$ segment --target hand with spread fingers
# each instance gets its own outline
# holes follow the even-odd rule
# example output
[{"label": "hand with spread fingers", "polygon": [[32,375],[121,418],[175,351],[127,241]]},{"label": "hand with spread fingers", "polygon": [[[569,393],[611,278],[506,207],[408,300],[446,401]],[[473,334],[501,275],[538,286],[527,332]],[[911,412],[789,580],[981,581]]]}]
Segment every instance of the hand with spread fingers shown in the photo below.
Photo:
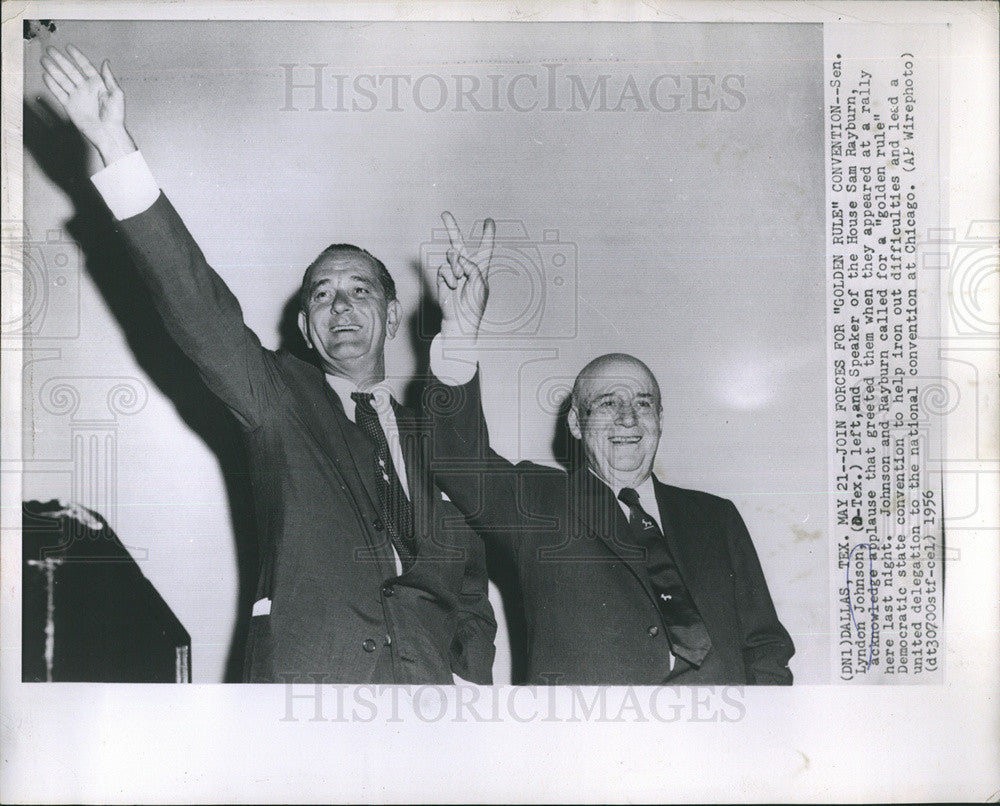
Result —
[{"label": "hand with spread fingers", "polygon": [[44,70],[43,81],[62,106],[71,121],[99,152],[106,165],[135,150],[135,145],[125,127],[125,96],[105,59],[99,72],[84,54],[69,44],[66,49],[68,56],[50,46],[40,61]]},{"label": "hand with spread fingers", "polygon": [[447,253],[447,261],[438,268],[437,281],[438,298],[442,313],[441,333],[445,336],[477,337],[489,294],[488,274],[494,248],[495,236],[495,222],[489,218],[484,221],[481,237],[475,245],[467,245],[453,216],[447,211],[441,214],[448,233],[451,246]]}]

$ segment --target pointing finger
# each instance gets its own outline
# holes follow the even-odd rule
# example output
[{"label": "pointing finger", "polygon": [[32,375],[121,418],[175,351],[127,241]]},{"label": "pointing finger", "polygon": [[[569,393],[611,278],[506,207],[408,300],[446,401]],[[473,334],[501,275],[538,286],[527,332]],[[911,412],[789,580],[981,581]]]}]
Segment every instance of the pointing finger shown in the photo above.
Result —
[{"label": "pointing finger", "polygon": [[480,259],[479,263],[482,267],[483,272],[488,272],[491,259],[494,251],[496,227],[494,220],[492,218],[488,218],[484,221],[482,237],[480,243],[480,252],[485,251],[485,259]]},{"label": "pointing finger", "polygon": [[441,216],[447,230],[452,247],[460,250],[464,250],[465,244],[459,228],[454,218],[450,212],[444,211]]},{"label": "pointing finger", "polygon": [[483,280],[482,274],[477,264],[464,256],[460,254],[458,260],[466,277],[470,280]]},{"label": "pointing finger", "polygon": [[451,270],[453,277],[457,280],[462,278],[464,273],[459,261],[459,251],[453,248],[448,250],[447,255],[447,260]]}]

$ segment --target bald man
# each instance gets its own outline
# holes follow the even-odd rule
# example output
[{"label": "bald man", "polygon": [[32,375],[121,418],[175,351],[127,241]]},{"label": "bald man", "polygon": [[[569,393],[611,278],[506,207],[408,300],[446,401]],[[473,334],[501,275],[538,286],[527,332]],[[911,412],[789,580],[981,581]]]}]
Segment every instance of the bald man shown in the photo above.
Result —
[{"label": "bald man", "polygon": [[651,473],[662,430],[661,392],[646,364],[627,354],[606,354],[586,364],[575,381],[568,418],[569,430],[582,444],[585,466],[571,473],[529,463],[513,465],[490,449],[475,364],[445,360],[445,347],[473,343],[488,300],[488,278],[460,246],[439,273],[438,287],[444,314],[442,332],[432,348],[432,368],[439,379],[431,390],[436,480],[482,537],[496,542],[511,555],[519,574],[528,632],[528,682],[535,684],[694,685],[790,684],[793,643],[777,617],[754,547],[739,513],[730,501],[708,494],[664,485]]}]

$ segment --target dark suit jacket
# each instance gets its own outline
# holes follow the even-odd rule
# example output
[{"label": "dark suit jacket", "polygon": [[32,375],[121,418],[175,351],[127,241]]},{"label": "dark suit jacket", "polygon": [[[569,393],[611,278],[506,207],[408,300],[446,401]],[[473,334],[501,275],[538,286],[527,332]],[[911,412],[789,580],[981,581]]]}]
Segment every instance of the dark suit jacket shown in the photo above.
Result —
[{"label": "dark suit jacket", "polygon": [[630,542],[627,520],[612,491],[585,468],[570,474],[526,462],[515,466],[491,451],[476,378],[464,386],[448,387],[436,382],[428,390],[434,422],[434,455],[437,481],[482,536],[499,542],[514,557],[523,594],[528,636],[528,671],[530,682],[544,684],[657,684],[666,683],[718,685],[789,684],[793,678],[786,664],[794,651],[791,639],[778,620],[751,539],[733,503],[705,493],[654,483],[665,539],[708,630],[713,645],[699,668],[691,668],[679,660],[672,676],[665,627],[647,579],[641,549]]},{"label": "dark suit jacket", "polygon": [[320,682],[451,683],[451,672],[476,683],[491,683],[496,625],[488,598],[482,542],[453,513],[450,528],[441,528],[449,508],[427,474],[428,421],[402,408],[396,410],[414,510],[419,557],[409,571],[397,578],[389,537],[380,513],[373,444],[345,415],[341,402],[318,368],[287,353],[267,350],[244,324],[239,302],[209,265],[169,201],[162,194],[150,209],[118,224],[170,334],[198,368],[208,388],[222,400],[240,424],[248,449],[260,544],[261,570],[256,598],[271,598],[271,615],[252,618],[243,677],[249,682],[282,682],[290,675],[324,675]]}]

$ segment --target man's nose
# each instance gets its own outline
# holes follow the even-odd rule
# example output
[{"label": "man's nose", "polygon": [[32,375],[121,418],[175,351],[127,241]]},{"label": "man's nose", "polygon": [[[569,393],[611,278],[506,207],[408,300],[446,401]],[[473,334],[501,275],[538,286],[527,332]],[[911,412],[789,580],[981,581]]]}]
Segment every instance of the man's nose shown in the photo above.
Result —
[{"label": "man's nose", "polygon": [[332,306],[333,312],[342,313],[348,310],[352,307],[349,296],[338,290],[333,297]]},{"label": "man's nose", "polygon": [[637,422],[637,416],[633,404],[624,402],[620,405],[617,420],[617,422],[624,426],[634,426]]}]

